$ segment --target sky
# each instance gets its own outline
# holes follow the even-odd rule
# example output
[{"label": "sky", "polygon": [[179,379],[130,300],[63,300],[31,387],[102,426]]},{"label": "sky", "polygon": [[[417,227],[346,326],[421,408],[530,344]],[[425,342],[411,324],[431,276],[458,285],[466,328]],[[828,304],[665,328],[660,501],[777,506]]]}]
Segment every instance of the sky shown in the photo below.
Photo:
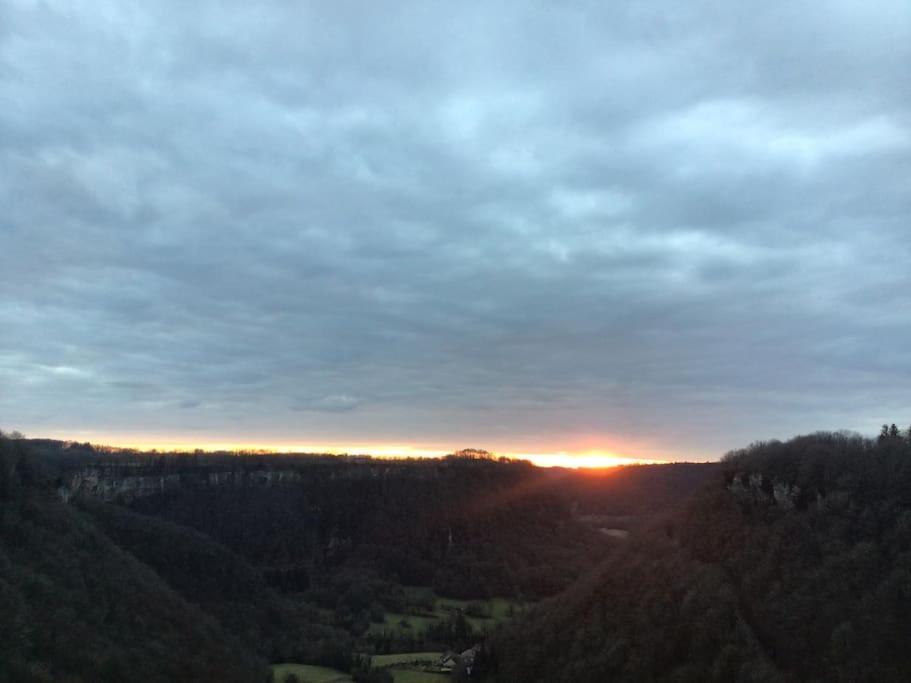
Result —
[{"label": "sky", "polygon": [[470,446],[571,464],[612,457],[707,460],[751,442],[829,428],[875,433],[882,422],[911,423],[911,5],[905,0],[850,2],[246,2],[41,2],[2,0],[0,18],[0,428],[44,436],[120,444],[236,445],[433,454]]}]

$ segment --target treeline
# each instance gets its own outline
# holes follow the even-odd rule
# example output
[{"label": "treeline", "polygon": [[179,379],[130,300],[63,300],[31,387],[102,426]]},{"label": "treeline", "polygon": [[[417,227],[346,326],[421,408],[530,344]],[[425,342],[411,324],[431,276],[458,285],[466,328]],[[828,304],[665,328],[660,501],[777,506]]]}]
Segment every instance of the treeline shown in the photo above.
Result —
[{"label": "treeline", "polygon": [[165,451],[155,450],[145,451],[129,448],[115,448],[84,443],[47,439],[26,439],[20,435],[19,440],[26,444],[49,474],[57,476],[73,472],[85,467],[114,470],[136,474],[176,474],[206,471],[254,471],[289,467],[327,465],[333,466],[358,465],[367,464],[375,460],[367,456],[353,456],[317,453],[298,453],[280,454],[247,450],[233,451],[221,451],[185,450]]},{"label": "treeline", "polygon": [[878,439],[880,444],[892,441],[893,442],[901,440],[911,443],[911,425],[903,433],[895,423],[890,424],[892,425],[883,424]]},{"label": "treeline", "polygon": [[85,467],[108,468],[141,474],[149,473],[160,474],[207,472],[276,470],[324,465],[335,468],[348,467],[361,469],[373,465],[380,465],[385,468],[415,469],[439,467],[441,463],[457,466],[466,461],[482,461],[533,467],[528,461],[496,456],[482,449],[464,449],[438,459],[417,457],[379,458],[366,454],[339,454],[314,452],[282,453],[266,450],[247,449],[210,451],[201,449],[187,450],[140,450],[135,448],[113,447],[82,442],[40,438],[27,438],[19,432],[10,432],[6,437],[12,441],[19,441],[33,452],[50,474],[59,475]]},{"label": "treeline", "polygon": [[855,435],[821,433],[785,442],[760,443],[728,455],[716,480],[681,513],[669,516],[610,556],[601,567],[554,600],[543,603],[496,638],[486,678],[499,681],[905,681],[911,679],[911,446],[907,439],[870,440]]}]

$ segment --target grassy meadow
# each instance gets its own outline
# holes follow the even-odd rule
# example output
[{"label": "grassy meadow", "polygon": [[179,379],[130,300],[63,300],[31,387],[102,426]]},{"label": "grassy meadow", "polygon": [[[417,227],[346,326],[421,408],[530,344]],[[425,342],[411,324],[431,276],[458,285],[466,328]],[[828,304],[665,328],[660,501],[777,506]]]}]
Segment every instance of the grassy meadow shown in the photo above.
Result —
[{"label": "grassy meadow", "polygon": [[383,622],[371,623],[367,635],[379,635],[384,632],[396,634],[417,634],[436,622],[443,620],[458,612],[463,613],[473,629],[480,633],[489,632],[499,624],[508,620],[523,610],[527,604],[517,600],[498,597],[485,600],[463,600],[436,596],[430,588],[417,586],[410,586],[405,589],[410,603],[408,613],[390,612],[385,613]]}]

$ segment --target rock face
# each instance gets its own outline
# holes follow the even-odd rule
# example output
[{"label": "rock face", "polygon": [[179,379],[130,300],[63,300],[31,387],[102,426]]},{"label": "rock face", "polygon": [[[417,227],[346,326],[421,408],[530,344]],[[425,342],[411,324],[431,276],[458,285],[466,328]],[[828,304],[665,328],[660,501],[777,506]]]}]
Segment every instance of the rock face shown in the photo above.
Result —
[{"label": "rock face", "polygon": [[91,466],[83,468],[64,477],[56,492],[62,501],[67,502],[74,496],[86,495],[108,502],[130,502],[134,499],[172,491],[187,485],[203,486],[248,487],[269,487],[301,481],[301,473],[294,470],[214,470],[195,472],[160,474],[149,472],[137,472],[128,468],[109,466]]},{"label": "rock face", "polygon": [[322,469],[322,475],[331,479],[377,479],[406,477],[417,481],[438,479],[449,469],[461,466],[460,462],[438,461],[403,466],[393,462],[380,462],[366,457],[351,457],[325,469],[315,460],[303,465],[269,462],[253,464],[210,464],[190,465],[183,469],[173,464],[164,465],[148,462],[124,461],[115,463],[109,462],[88,465],[72,470],[61,476],[57,489],[57,496],[66,503],[73,496],[86,495],[108,502],[128,503],[135,499],[167,492],[186,487],[268,488],[288,485],[303,481],[315,467]]},{"label": "rock face", "polygon": [[760,473],[736,473],[726,488],[740,501],[746,503],[769,505],[774,505],[783,510],[790,510],[796,508],[801,495],[801,488],[795,484],[771,479]]}]

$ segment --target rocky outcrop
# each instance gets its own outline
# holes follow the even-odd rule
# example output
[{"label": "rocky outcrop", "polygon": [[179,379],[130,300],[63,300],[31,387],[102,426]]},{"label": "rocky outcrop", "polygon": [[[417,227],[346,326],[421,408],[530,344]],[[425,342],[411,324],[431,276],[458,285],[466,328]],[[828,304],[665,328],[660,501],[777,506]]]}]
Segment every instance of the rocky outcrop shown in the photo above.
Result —
[{"label": "rocky outcrop", "polygon": [[284,486],[299,482],[316,472],[329,479],[361,479],[408,478],[420,481],[439,479],[446,471],[467,464],[456,461],[409,462],[405,464],[390,461],[386,462],[364,457],[356,456],[340,460],[332,460],[333,467],[324,468],[318,457],[295,464],[277,459],[252,465],[220,462],[195,464],[183,466],[173,460],[165,462],[164,458],[143,461],[129,460],[91,464],[70,471],[62,476],[58,482],[57,493],[61,500],[68,501],[74,496],[86,495],[108,502],[130,502],[135,499],[163,493],[186,487],[228,487],[239,488]]},{"label": "rocky outcrop", "polygon": [[144,475],[127,475],[98,467],[86,467],[64,478],[64,482],[58,489],[58,494],[62,500],[67,501],[74,496],[87,495],[109,502],[120,501],[129,501],[136,498],[162,493],[180,486],[180,474]]},{"label": "rocky outcrop", "polygon": [[799,486],[784,481],[772,479],[762,474],[763,473],[738,473],[733,476],[728,485],[728,491],[734,495],[740,502],[745,503],[765,505],[773,505],[783,510],[791,510],[798,506],[801,500],[802,491]]},{"label": "rocky outcrop", "polygon": [[208,470],[174,473],[136,472],[135,469],[107,466],[88,466],[63,477],[57,491],[59,498],[67,503],[73,496],[86,495],[108,502],[130,502],[135,499],[168,492],[187,486],[254,487],[271,487],[301,481],[300,471],[267,469],[247,470]]}]

